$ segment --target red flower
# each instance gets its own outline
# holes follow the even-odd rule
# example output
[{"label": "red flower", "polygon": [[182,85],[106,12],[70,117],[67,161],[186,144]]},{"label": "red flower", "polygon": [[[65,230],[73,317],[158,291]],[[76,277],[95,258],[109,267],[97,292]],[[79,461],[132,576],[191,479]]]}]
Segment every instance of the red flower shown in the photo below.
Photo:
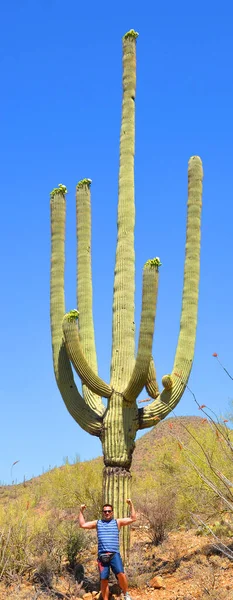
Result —
[{"label": "red flower", "polygon": [[200,405],[199,407],[199,411],[200,410],[204,408],[206,408],[206,405],[202,404],[204,405]]},{"label": "red flower", "polygon": [[173,428],[173,424],[171,423],[169,423],[169,428],[172,429]]},{"label": "red flower", "polygon": [[218,357],[218,355],[215,351],[212,355],[214,357]]},{"label": "red flower", "polygon": [[224,419],[223,422],[226,423],[228,422],[228,419]]}]

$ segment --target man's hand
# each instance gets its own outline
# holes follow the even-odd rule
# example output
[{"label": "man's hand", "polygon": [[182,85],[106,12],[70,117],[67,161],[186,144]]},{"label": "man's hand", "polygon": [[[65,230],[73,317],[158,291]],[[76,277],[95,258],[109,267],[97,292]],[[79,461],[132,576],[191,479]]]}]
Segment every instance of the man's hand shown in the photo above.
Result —
[{"label": "man's hand", "polygon": [[85,504],[81,504],[80,509],[81,513],[82,512],[86,509],[86,505]]},{"label": "man's hand", "polygon": [[131,508],[132,505],[132,500],[131,499],[127,499],[126,502]]}]

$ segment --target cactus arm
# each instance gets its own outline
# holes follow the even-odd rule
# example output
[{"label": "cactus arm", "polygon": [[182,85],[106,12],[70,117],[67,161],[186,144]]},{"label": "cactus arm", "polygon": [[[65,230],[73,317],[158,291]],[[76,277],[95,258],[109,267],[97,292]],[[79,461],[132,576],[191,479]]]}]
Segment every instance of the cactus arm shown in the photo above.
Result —
[{"label": "cactus arm", "polygon": [[172,374],[164,376],[162,380],[164,389],[158,398],[151,404],[139,410],[139,428],[141,429],[155,425],[155,420],[162,419],[176,406],[180,399],[188,382],[193,360],[194,353],[197,319],[198,297],[200,262],[200,228],[202,197],[202,186],[203,172],[201,159],[197,156],[190,157],[188,168],[188,206],[186,236],[186,245],[182,307],[180,323],[180,331]]},{"label": "cactus arm", "polygon": [[64,344],[62,332],[62,320],[65,312],[64,289],[64,266],[65,262],[64,255],[65,225],[65,199],[66,187],[61,185],[51,192],[51,228],[52,240],[51,273],[50,312],[54,371],[58,387],[68,410],[72,416],[84,430],[93,435],[100,436],[102,429],[102,418],[97,413],[88,406],[79,393],[75,384],[71,367]]},{"label": "cactus arm", "polygon": [[151,358],[148,373],[148,375],[146,385],[146,390],[149,396],[154,399],[158,397],[160,393],[159,391],[159,387],[157,382],[156,371],[154,361],[152,356]]},{"label": "cactus arm", "polygon": [[78,311],[74,310],[66,314],[63,319],[62,325],[67,353],[72,363],[82,382],[86,384],[91,391],[100,396],[108,398],[112,395],[112,388],[107,384],[92,370],[84,356],[79,339],[79,334],[76,321],[79,317]]},{"label": "cactus arm", "polygon": [[[76,185],[76,224],[77,246],[77,305],[79,309],[79,334],[83,355],[93,371],[97,374],[97,361],[94,330],[92,300],[93,295],[92,284],[91,253],[91,195],[90,193],[91,179],[83,179]],[[82,388],[84,398],[90,407],[96,409],[98,407],[99,414],[103,414],[105,408],[100,398],[96,395],[83,383]]]},{"label": "cactus arm", "polygon": [[135,281],[135,263],[134,240],[135,213],[134,198],[134,163],[135,141],[135,104],[136,70],[136,32],[131,31],[123,37],[123,90],[122,117],[120,143],[119,189],[118,198],[118,231],[115,268],[113,303],[112,341],[111,378],[111,386],[119,391],[123,391],[129,380],[134,366],[135,344],[134,305]]},{"label": "cactus arm", "polygon": [[153,339],[158,286],[158,273],[159,265],[161,264],[159,259],[155,257],[155,259],[147,261],[143,270],[143,283],[142,306],[140,329],[138,349],[135,365],[128,385],[123,394],[124,399],[129,402],[134,402],[142,390],[147,380],[149,365],[150,365]]},{"label": "cactus arm", "polygon": [[77,184],[76,189],[76,223],[77,245],[77,304],[79,311],[79,336],[84,356],[94,371],[97,372],[97,359],[95,346],[94,327],[93,321],[92,298],[93,293],[92,288],[91,251],[91,202],[90,193],[91,179],[84,179]]},{"label": "cactus arm", "polygon": [[[162,378],[162,383],[166,384],[168,389],[164,388],[160,395],[150,404],[143,408],[138,409],[139,429],[143,429],[151,427],[157,425],[159,421],[163,420],[176,406],[183,394],[185,387],[184,381],[182,380],[173,373],[172,378],[170,376],[166,376]],[[189,373],[191,369],[191,364],[189,362]],[[169,385],[173,385],[171,386],[169,390]],[[188,367],[188,360],[187,365]]]}]

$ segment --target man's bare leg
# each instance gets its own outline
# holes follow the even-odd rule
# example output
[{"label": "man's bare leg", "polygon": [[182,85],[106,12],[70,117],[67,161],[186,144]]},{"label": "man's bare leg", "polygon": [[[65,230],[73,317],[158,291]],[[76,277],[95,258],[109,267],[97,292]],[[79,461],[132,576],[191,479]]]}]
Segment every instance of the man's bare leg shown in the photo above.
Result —
[{"label": "man's bare leg", "polygon": [[109,583],[107,579],[101,579],[101,592],[103,600],[108,600],[109,596]]},{"label": "man's bare leg", "polygon": [[127,579],[125,573],[119,573],[117,576],[119,584],[124,594],[128,591],[128,584]]}]

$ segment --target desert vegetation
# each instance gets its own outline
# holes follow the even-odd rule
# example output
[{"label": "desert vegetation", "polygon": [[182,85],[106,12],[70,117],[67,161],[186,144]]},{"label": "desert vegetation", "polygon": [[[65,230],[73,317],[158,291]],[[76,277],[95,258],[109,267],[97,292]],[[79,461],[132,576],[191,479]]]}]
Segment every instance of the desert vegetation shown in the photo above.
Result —
[{"label": "desert vegetation", "polygon": [[[192,531],[196,539],[208,537],[210,545],[221,555],[231,561],[233,545],[233,517],[231,487],[233,479],[233,463],[230,449],[233,442],[232,432],[225,423],[215,425],[203,417],[175,417],[161,423],[137,441],[133,462],[133,496],[138,515],[133,534],[136,546],[132,546],[131,564],[135,562],[140,538],[145,541],[152,554],[176,532]],[[96,547],[95,532],[84,533],[78,528],[77,517],[81,500],[88,505],[88,518],[98,518],[102,501],[101,475],[102,469],[102,458],[84,463],[65,464],[20,485],[0,486],[0,577],[4,585],[27,578],[35,585],[51,589],[55,579],[65,575],[78,585],[84,580],[81,596],[90,586],[91,579],[85,581],[83,564],[86,551],[95,557]],[[143,570],[140,566],[138,573],[142,575]]]}]

